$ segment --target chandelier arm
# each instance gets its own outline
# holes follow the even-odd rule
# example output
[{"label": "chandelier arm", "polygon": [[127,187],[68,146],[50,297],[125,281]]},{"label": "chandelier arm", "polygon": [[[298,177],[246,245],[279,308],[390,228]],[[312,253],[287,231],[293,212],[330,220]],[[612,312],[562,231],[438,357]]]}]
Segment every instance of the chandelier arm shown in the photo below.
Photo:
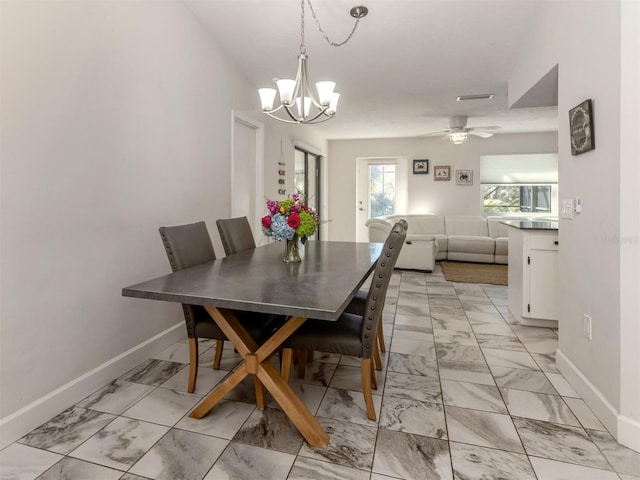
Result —
[{"label": "chandelier arm", "polygon": [[302,123],[300,117],[296,117],[291,110],[291,106],[289,106],[285,105],[284,108],[285,111],[290,118],[296,123]]},{"label": "chandelier arm", "polygon": [[[361,16],[357,16],[354,26],[352,30],[349,34],[346,39],[341,42],[336,43],[329,39],[327,35],[323,29],[316,15],[315,11],[311,2],[311,0],[307,0],[313,17],[317,25],[320,32],[329,45],[335,47],[339,47],[344,45],[351,39],[355,32],[359,23]],[[304,16],[304,9],[303,14]]]},{"label": "chandelier arm", "polygon": [[[301,122],[285,119],[287,118],[282,118],[273,114],[272,111],[264,111],[265,114],[281,122],[292,124],[298,124]],[[276,109],[277,110],[280,108]]]},{"label": "chandelier arm", "polygon": [[[287,112],[292,119],[292,120],[275,115],[275,112],[279,111],[282,106],[270,111],[263,111],[263,113],[277,120],[285,123],[294,124],[315,124],[322,123],[331,119],[332,117],[323,112],[320,112],[311,118],[304,121],[301,121],[295,118],[291,113]],[[287,111],[286,108],[285,106],[285,111]]]},{"label": "chandelier arm", "polygon": [[[318,113],[313,116],[310,117],[312,118],[305,119],[304,123],[319,123],[322,121],[325,121],[331,119],[332,117],[325,113],[328,107],[321,107],[321,109]],[[316,122],[315,120],[321,117],[323,114],[326,118],[320,121]]]}]

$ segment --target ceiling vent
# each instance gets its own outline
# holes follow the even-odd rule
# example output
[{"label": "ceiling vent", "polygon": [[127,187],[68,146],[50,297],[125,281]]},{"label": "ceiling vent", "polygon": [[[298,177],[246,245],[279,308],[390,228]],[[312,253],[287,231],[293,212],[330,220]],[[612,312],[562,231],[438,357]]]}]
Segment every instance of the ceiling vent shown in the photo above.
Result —
[{"label": "ceiling vent", "polygon": [[492,99],[494,96],[494,94],[477,94],[473,95],[468,95],[458,96],[456,100],[458,101],[477,100],[483,100]]}]

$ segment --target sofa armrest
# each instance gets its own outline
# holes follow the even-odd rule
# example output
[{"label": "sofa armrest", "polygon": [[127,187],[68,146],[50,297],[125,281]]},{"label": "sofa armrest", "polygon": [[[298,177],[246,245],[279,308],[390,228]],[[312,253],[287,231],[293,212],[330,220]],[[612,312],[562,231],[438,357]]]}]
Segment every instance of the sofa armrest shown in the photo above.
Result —
[{"label": "sofa armrest", "polygon": [[387,219],[383,218],[371,218],[366,221],[365,225],[368,227],[369,235],[369,241],[375,243],[384,243],[386,240],[393,227],[393,223]]}]

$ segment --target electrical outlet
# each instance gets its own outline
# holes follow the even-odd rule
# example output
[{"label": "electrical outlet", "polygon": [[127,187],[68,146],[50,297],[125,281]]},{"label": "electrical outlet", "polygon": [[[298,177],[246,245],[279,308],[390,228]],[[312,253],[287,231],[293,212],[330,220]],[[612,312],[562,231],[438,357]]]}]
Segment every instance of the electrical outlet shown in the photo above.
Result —
[{"label": "electrical outlet", "polygon": [[583,326],[583,332],[584,336],[590,340],[592,340],[592,319],[589,315],[585,314],[584,313]]}]

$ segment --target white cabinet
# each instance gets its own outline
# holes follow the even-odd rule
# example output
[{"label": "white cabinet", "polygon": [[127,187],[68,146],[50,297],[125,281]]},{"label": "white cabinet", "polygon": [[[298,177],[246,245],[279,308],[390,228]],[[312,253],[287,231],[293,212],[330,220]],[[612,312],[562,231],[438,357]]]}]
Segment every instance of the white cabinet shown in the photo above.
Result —
[{"label": "white cabinet", "polygon": [[509,271],[508,300],[509,310],[521,324],[545,327],[556,327],[558,318],[558,234],[557,229],[524,229],[513,227],[509,229]]}]

